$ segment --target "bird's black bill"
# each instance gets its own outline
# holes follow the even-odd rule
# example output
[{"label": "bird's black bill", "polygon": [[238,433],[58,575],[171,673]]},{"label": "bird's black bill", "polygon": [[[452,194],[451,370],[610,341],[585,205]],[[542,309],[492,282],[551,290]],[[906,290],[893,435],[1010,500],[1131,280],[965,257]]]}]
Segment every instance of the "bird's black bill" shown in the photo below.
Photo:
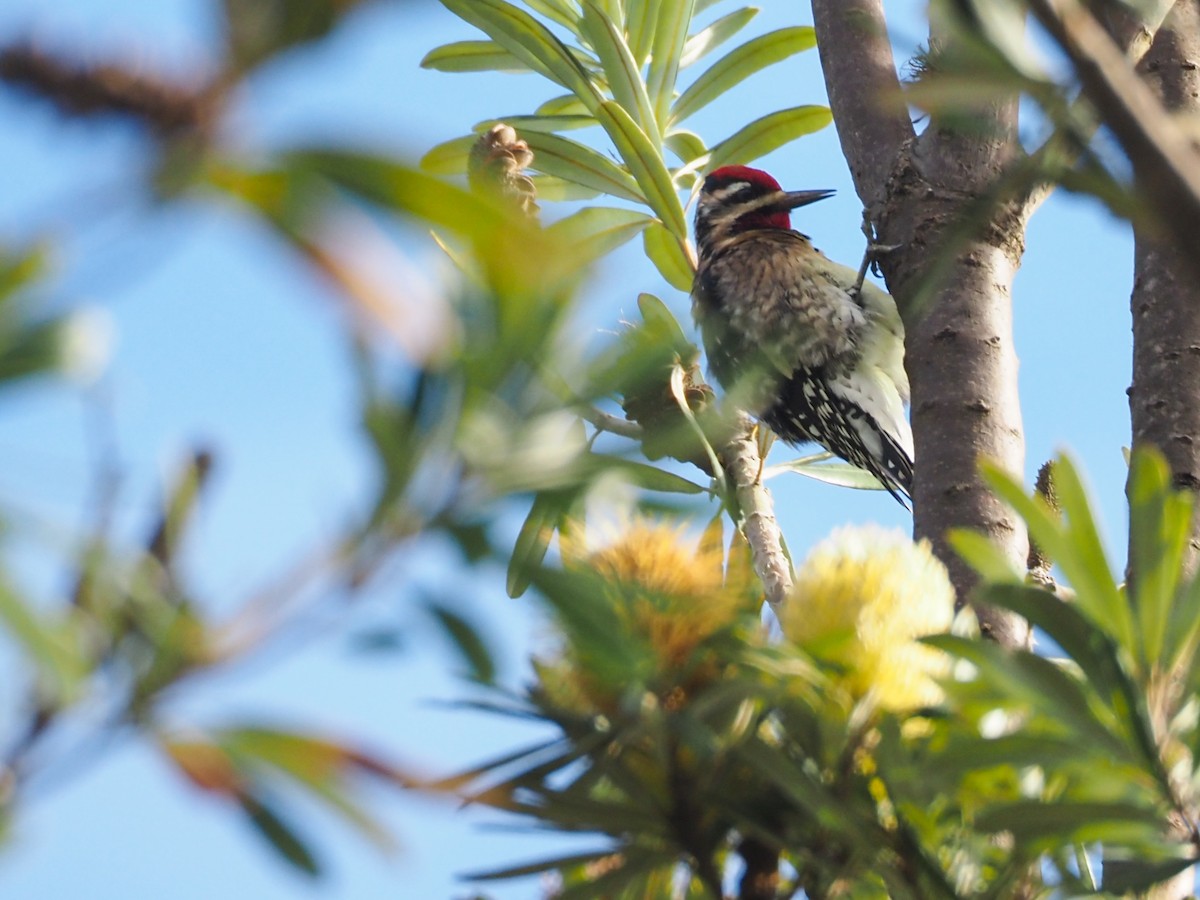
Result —
[{"label": "bird's black bill", "polygon": [[777,205],[781,211],[794,209],[820,201],[833,195],[836,191],[828,189],[785,192]]}]

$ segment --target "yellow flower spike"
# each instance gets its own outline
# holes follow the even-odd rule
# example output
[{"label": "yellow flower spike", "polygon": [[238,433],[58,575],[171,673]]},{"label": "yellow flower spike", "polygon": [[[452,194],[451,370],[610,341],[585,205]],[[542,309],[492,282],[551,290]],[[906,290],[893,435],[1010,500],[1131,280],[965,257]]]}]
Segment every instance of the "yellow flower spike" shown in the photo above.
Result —
[{"label": "yellow flower spike", "polygon": [[[759,601],[735,579],[726,580],[722,542],[709,534],[697,542],[685,538],[686,525],[640,519],[629,522],[616,536],[598,548],[589,550],[581,528],[568,528],[560,549],[567,570],[588,571],[604,579],[605,591],[617,615],[630,637],[643,643],[652,653],[661,679],[654,689],[662,693],[658,699],[671,711],[683,707],[696,688],[716,677],[717,670],[711,660],[701,663],[694,654],[703,643],[743,615],[757,613]],[[600,686],[590,683],[585,672],[577,671],[573,680],[581,692],[592,695],[593,703],[602,710],[613,703]],[[572,665],[570,649],[565,650],[565,665]]]},{"label": "yellow flower spike", "polygon": [[894,711],[907,711],[939,702],[942,695],[935,679],[948,673],[950,660],[943,652],[916,642],[916,638],[948,631],[954,615],[954,593],[944,566],[934,557],[928,542],[914,543],[901,532],[870,526],[839,529],[814,549],[797,573],[796,584],[780,618],[784,635],[814,656],[840,669],[837,679],[855,699],[870,698],[878,707]]}]

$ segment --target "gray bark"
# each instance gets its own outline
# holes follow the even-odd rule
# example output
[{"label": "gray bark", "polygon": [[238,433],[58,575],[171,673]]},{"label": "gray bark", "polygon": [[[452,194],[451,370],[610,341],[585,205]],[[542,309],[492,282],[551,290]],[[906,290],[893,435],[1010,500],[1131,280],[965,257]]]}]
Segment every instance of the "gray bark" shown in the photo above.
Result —
[{"label": "gray bark", "polygon": [[[877,229],[880,243],[900,245],[882,261],[885,276],[906,320],[906,364],[912,385],[912,417],[915,442],[914,537],[928,538],[949,570],[960,600],[968,599],[977,579],[971,569],[959,561],[944,540],[949,528],[967,528],[987,534],[1017,566],[1024,566],[1028,548],[1024,524],[988,491],[977,472],[981,455],[1020,476],[1024,467],[1024,438],[1017,391],[1017,362],[1012,338],[1011,287],[1023,248],[1025,217],[1003,206],[967,240],[960,242],[929,303],[917,304],[947,238],[964,227],[964,213],[991,189],[1015,155],[1016,100],[981,106],[970,134],[934,122],[917,138],[905,112],[880,0],[813,0],[814,24],[838,134],[859,195]],[[1008,647],[1027,642],[1028,626],[1015,615],[980,607],[977,612],[985,632]]]},{"label": "gray bark", "polygon": [[[1182,258],[1174,240],[1143,227],[1135,229],[1135,278],[1131,301],[1133,336],[1133,376],[1129,396],[1133,446],[1154,445],[1166,455],[1177,487],[1200,491],[1200,287],[1187,260]],[[1200,4],[1189,0],[1178,3],[1158,33],[1140,68],[1147,84],[1155,90],[1167,111],[1194,114],[1200,111]],[[1175,900],[1193,895],[1196,872],[1191,868],[1153,889],[1147,896],[1156,900]],[[1193,520],[1188,568],[1194,571],[1200,539],[1200,520]],[[1178,837],[1187,836],[1186,828],[1178,828]]]}]

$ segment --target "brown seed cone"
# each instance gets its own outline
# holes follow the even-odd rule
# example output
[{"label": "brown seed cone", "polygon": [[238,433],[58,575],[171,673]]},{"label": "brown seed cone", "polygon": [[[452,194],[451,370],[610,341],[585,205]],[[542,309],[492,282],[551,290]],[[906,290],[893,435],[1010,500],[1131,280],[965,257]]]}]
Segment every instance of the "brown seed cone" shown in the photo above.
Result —
[{"label": "brown seed cone", "polygon": [[468,165],[468,180],[473,190],[493,193],[514,204],[529,217],[537,217],[539,209],[536,200],[536,188],[532,180],[522,172],[532,163],[534,156],[527,143],[519,138],[512,127],[499,122],[480,137],[471,149]]}]

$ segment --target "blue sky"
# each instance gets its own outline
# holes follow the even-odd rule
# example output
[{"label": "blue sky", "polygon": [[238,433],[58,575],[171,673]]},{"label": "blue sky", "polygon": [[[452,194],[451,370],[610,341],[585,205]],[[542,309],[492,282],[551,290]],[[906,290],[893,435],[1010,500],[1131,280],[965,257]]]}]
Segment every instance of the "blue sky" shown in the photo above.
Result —
[{"label": "blue sky", "polygon": [[[55,305],[98,305],[111,315],[117,335],[112,363],[100,385],[88,391],[41,383],[0,398],[0,503],[22,511],[13,562],[48,596],[61,587],[43,560],[86,523],[98,408],[108,409],[125,476],[118,523],[131,538],[143,530],[163,480],[186,448],[200,440],[216,449],[220,464],[190,549],[189,569],[215,608],[227,610],[307,549],[338,532],[368,498],[373,473],[357,427],[352,383],[335,298],[259,225],[226,209],[193,202],[162,208],[134,198],[146,156],[138,134],[121,126],[64,122],[46,108],[0,89],[1,240],[39,235],[57,241],[58,275],[45,292]],[[479,816],[414,798],[381,794],[377,807],[397,831],[403,850],[385,861],[327,817],[305,816],[330,872],[313,887],[280,865],[228,809],[186,787],[144,746],[125,740],[67,779],[44,784],[21,813],[0,865],[0,893],[13,897],[171,898],[248,897],[454,897],[468,894],[454,872],[532,858],[554,849],[544,837],[480,831]],[[451,554],[429,545],[408,556],[340,627],[298,649],[190,692],[176,707],[180,723],[261,717],[353,735],[425,771],[447,771],[521,744],[531,735],[509,723],[434,707],[428,701],[464,696],[446,648],[410,609],[429,591],[453,596],[494,634],[508,680],[516,682],[541,628],[533,604],[504,597],[502,571],[463,572]],[[1119,551],[1124,530],[1122,445],[1128,443],[1130,237],[1127,229],[1090,201],[1055,195],[1034,218],[1016,291],[1017,342],[1028,444],[1027,477],[1054,451],[1069,446],[1091,475],[1111,543]],[[379,147],[413,157],[490,116],[526,112],[556,91],[533,76],[460,76],[421,71],[416,62],[432,46],[477,35],[434,2],[377,4],[355,15],[333,39],[266,67],[238,99],[229,134],[248,150],[330,141]],[[0,8],[0,42],[31,33],[52,46],[85,47],[98,58],[134,52],[148,66],[186,72],[210,59],[217,31],[207,0],[7,0]],[[771,154],[763,163],[787,188],[836,188],[836,198],[802,211],[796,221],[830,256],[852,264],[861,256],[860,212],[832,128]],[[847,492],[791,476],[772,483],[785,536],[799,552],[839,524],[871,521],[907,528],[906,514],[884,494]],[[691,125],[713,143],[755,115],[824,98],[815,51],[760,74]],[[590,289],[587,325],[598,333],[633,312],[638,290],[657,292],[687,321],[687,300],[662,282],[634,244],[601,266]],[[401,654],[368,657],[352,653],[350,635],[380,620],[404,625],[407,649]],[[888,3],[902,55],[920,39],[920,2]],[[745,35],[810,20],[800,4],[769,4]],[[434,267],[436,253],[416,232],[404,233],[403,248],[419,266]],[[494,889],[497,898],[536,897],[536,883]],[[11,723],[11,693],[4,691],[0,729]]]}]

